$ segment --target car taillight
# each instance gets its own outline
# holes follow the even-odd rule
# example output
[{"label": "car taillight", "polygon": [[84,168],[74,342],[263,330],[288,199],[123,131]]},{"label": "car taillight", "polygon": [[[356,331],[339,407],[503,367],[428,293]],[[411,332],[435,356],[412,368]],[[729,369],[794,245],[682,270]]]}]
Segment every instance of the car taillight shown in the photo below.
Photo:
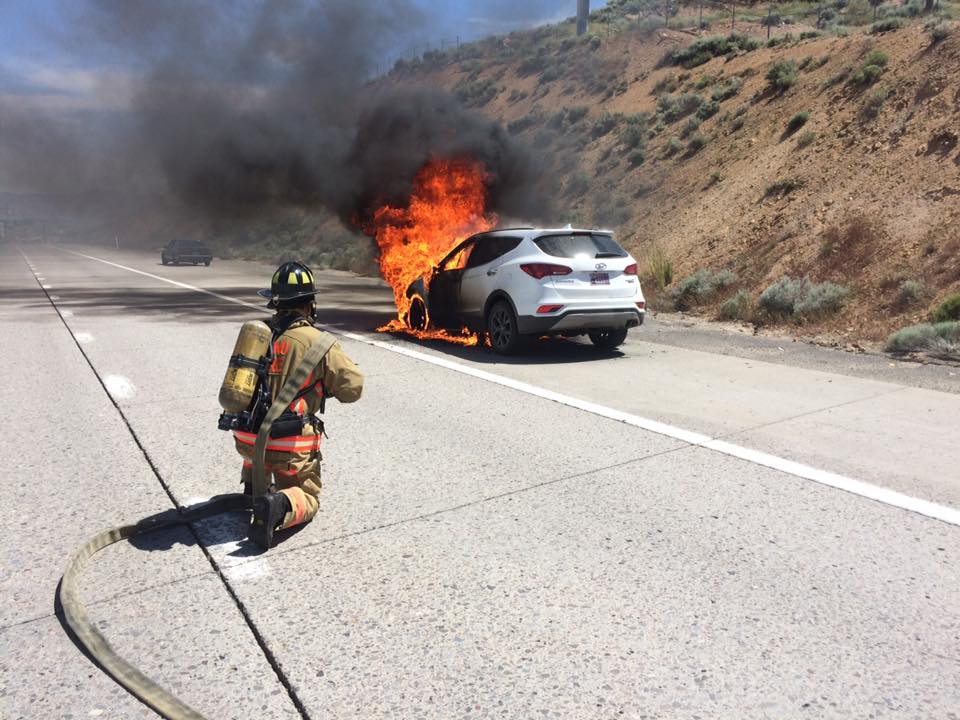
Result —
[{"label": "car taillight", "polygon": [[624,274],[629,275],[634,275],[634,276],[638,275],[638,266],[636,262],[627,266],[624,270]]},{"label": "car taillight", "polygon": [[563,308],[563,304],[555,304],[551,305],[545,305],[539,306],[537,310],[537,314],[541,314],[552,313],[558,311]]},{"label": "car taillight", "polygon": [[529,263],[519,265],[523,271],[536,279],[541,279],[548,276],[559,275],[566,275],[571,273],[572,269],[566,266],[546,263]]},{"label": "car taillight", "polygon": [[645,301],[641,301],[636,303],[637,307],[641,310],[645,310]]}]

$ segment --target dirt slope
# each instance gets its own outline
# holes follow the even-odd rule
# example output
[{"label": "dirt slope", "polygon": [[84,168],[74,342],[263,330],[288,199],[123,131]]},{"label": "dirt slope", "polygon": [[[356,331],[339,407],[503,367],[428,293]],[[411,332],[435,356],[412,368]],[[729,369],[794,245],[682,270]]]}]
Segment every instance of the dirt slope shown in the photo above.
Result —
[{"label": "dirt slope", "polygon": [[[960,285],[960,27],[935,44],[921,24],[874,36],[862,30],[845,37],[825,36],[728,54],[690,69],[660,66],[666,50],[683,48],[695,40],[694,33],[638,28],[604,37],[573,39],[568,24],[486,41],[456,55],[435,55],[394,69],[391,81],[440,84],[502,122],[544,154],[558,180],[567,222],[613,226],[626,246],[643,261],[659,245],[673,263],[675,280],[702,268],[731,269],[739,280],[699,303],[699,311],[712,315],[719,302],[741,288],[753,299],[783,274],[842,284],[850,293],[839,313],[804,320],[804,334],[830,333],[851,338],[876,339],[901,326],[924,320],[930,309]],[[735,76],[743,82],[737,94],[719,101],[717,111],[694,128],[684,128],[692,115],[675,119],[658,112],[658,96],[700,95],[705,103]],[[767,72],[778,60],[795,63],[795,84],[783,91],[768,90]],[[887,57],[874,82],[855,78],[859,69],[877,59],[876,50]],[[906,279],[922,283],[918,297],[895,300]],[[791,117],[809,112],[808,122],[795,132],[786,132]],[[648,280],[645,287],[663,307],[669,295]],[[640,124],[642,138],[629,132],[631,124]]]}]

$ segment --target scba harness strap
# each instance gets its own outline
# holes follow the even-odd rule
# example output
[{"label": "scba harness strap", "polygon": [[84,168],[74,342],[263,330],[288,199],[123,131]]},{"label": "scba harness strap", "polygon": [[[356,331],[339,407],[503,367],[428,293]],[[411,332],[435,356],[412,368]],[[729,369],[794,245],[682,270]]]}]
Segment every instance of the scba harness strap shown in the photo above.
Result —
[{"label": "scba harness strap", "polygon": [[320,363],[337,340],[331,334],[324,332],[316,342],[311,346],[294,372],[289,375],[282,389],[271,405],[260,426],[254,448],[253,461],[252,493],[254,497],[265,494],[268,490],[264,465],[266,449],[274,423],[296,398],[301,389],[318,367]]}]

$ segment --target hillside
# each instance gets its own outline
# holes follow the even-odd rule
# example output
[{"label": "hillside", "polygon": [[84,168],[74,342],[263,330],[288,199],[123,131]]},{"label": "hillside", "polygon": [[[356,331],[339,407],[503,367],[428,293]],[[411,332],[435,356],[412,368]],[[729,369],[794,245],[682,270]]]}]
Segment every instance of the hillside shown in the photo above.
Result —
[{"label": "hillside", "polygon": [[[645,288],[656,308],[678,307],[716,316],[721,303],[743,290],[736,302],[724,305],[725,316],[767,323],[804,324],[803,332],[856,339],[882,339],[893,329],[925,320],[931,310],[960,287],[960,29],[946,20],[900,24],[898,7],[880,9],[891,18],[872,26],[815,31],[815,17],[773,28],[768,43],[765,28],[754,19],[739,18],[736,35],[693,32],[696,15],[674,17],[668,30],[654,18],[631,14],[631,2],[613,2],[609,10],[596,14],[591,34],[575,39],[571,22],[489,40],[398,64],[384,82],[436,84],[457,93],[464,102],[497,119],[536,148],[559,181],[564,224],[609,226],[648,269]],[[761,308],[757,298],[784,275],[823,284],[803,312],[778,314],[769,294]]]}]

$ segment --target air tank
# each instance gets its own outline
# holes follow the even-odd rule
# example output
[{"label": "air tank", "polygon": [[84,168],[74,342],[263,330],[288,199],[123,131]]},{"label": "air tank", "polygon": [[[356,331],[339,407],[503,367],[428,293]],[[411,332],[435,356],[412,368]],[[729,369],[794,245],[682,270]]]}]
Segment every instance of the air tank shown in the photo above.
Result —
[{"label": "air tank", "polygon": [[271,329],[262,321],[247,321],[242,327],[236,341],[234,348],[219,394],[219,403],[226,413],[238,413],[247,409],[252,401],[258,379],[256,366],[268,353],[271,340]]}]

